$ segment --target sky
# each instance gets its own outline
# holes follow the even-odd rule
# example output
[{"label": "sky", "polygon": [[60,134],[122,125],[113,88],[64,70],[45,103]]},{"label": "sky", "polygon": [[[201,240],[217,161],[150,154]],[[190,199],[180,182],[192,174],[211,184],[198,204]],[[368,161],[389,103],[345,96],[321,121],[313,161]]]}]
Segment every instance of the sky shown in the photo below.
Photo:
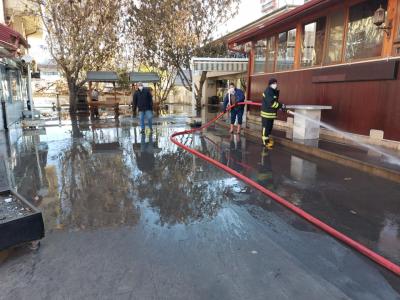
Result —
[{"label": "sky", "polygon": [[237,14],[234,18],[230,20],[223,26],[218,30],[217,37],[219,37],[242,27],[258,19],[262,16],[260,0],[242,0],[239,6],[239,10]]}]

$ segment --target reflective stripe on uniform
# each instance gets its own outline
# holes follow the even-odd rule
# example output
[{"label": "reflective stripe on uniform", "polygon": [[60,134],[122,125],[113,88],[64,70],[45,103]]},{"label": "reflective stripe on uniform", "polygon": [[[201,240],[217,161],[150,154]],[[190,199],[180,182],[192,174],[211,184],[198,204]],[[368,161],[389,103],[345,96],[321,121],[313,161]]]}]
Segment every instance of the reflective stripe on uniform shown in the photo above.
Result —
[{"label": "reflective stripe on uniform", "polygon": [[263,92],[262,96],[265,98],[265,94]]},{"label": "reflective stripe on uniform", "polygon": [[263,112],[262,110],[261,115],[261,117],[266,118],[276,118],[277,116],[277,114],[275,113],[271,113]]},{"label": "reflective stripe on uniform", "polygon": [[270,116],[274,115],[278,115],[277,114],[276,112],[269,112],[261,111],[261,115],[272,115]]},{"label": "reflective stripe on uniform", "polygon": [[271,107],[276,109],[277,108],[279,107],[279,102],[274,102]]},{"label": "reflective stripe on uniform", "polygon": [[262,131],[262,139],[264,145],[265,143],[265,142],[268,138],[265,134],[265,128],[263,128]]}]

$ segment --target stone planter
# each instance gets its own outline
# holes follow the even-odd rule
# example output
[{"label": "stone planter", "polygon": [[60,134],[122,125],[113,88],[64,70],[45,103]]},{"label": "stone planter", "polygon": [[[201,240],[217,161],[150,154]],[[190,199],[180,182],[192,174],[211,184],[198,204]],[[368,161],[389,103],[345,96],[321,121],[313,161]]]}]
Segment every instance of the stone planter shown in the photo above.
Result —
[{"label": "stone planter", "polygon": [[44,237],[44,224],[41,212],[15,191],[11,190],[0,191],[0,251],[8,248],[14,246],[24,243],[32,242],[33,244]]}]

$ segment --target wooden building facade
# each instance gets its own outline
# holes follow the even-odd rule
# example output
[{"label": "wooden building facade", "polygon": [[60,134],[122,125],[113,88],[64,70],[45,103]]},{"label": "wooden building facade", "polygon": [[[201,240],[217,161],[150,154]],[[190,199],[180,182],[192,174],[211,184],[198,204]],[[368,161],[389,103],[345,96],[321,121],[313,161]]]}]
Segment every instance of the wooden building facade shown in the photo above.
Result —
[{"label": "wooden building facade", "polygon": [[[273,77],[278,79],[281,92],[281,101],[287,104],[308,104],[331,105],[334,109],[323,112],[322,119],[330,124],[348,132],[365,135],[369,135],[371,129],[384,130],[384,138],[400,141],[400,76],[399,72],[400,50],[400,0],[312,0],[290,11],[241,31],[231,37],[228,42],[230,49],[250,52],[249,61],[247,98],[254,101],[261,101],[263,91],[267,85],[268,79]],[[259,113],[253,110],[254,115]]]}]

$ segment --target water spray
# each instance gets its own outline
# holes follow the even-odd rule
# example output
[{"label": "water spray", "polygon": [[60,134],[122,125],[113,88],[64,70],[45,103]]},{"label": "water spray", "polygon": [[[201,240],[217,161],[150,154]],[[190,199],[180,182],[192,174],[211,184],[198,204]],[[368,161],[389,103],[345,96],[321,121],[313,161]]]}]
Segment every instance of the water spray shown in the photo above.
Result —
[{"label": "water spray", "polygon": [[334,132],[348,140],[349,140],[358,145],[362,147],[372,151],[386,158],[387,162],[392,163],[390,164],[400,165],[400,158],[397,157],[387,153],[379,148],[366,143],[361,141],[354,135],[343,131],[338,129],[337,128],[322,121],[318,121],[300,113],[287,110],[288,113],[294,116],[297,116],[305,119],[308,121],[325,128],[333,132]]}]

